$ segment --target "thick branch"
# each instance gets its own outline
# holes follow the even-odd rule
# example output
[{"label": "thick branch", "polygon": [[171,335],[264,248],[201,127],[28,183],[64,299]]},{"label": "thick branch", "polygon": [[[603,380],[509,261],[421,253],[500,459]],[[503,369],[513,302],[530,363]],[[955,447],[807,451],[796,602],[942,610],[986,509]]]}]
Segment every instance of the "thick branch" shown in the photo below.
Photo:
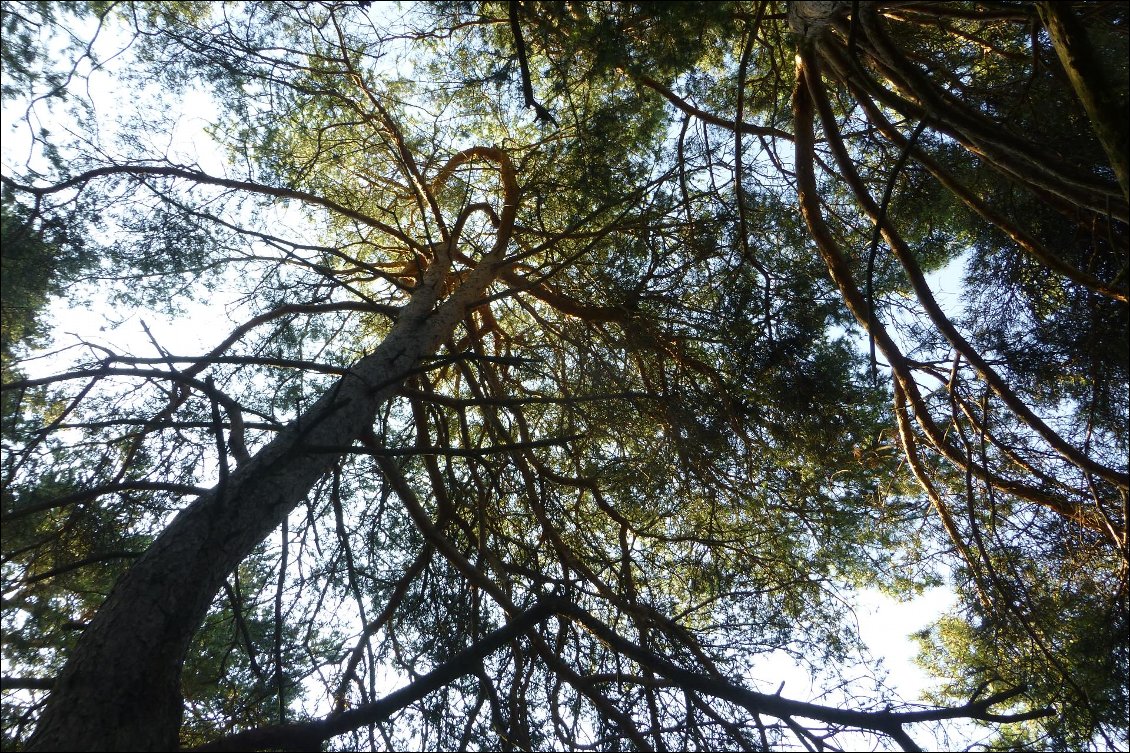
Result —
[{"label": "thick branch", "polygon": [[176,483],[145,481],[125,481],[101,486],[76,492],[49,500],[17,506],[0,514],[0,522],[7,523],[40,512],[90,500],[106,494],[128,491],[167,491],[175,494],[202,495],[208,492],[206,488]]},{"label": "thick branch", "polygon": [[0,677],[0,689],[5,691],[22,689],[33,690],[50,690],[53,686],[55,682],[53,678],[29,678],[6,676]]},{"label": "thick branch", "polygon": [[505,626],[496,630],[416,681],[375,702],[361,706],[312,722],[289,724],[255,729],[229,736],[193,749],[197,751],[285,750],[303,750],[318,749],[323,741],[367,725],[382,723],[393,714],[463,676],[479,669],[485,658],[564,608],[565,604],[560,598],[548,597],[537,602],[534,606],[519,614]]},{"label": "thick branch", "polygon": [[1088,38],[1086,30],[1073,13],[1070,3],[1056,2],[1038,2],[1037,6],[1041,20],[1047,29],[1056,52],[1077,95],[1085,108],[1092,125],[1110,160],[1111,166],[1126,198],[1130,199],[1130,124],[1124,111],[1125,104],[1118,101],[1117,88],[1108,80]]},{"label": "thick branch", "polygon": [[[814,172],[814,125],[815,107],[808,83],[805,68],[815,62],[811,52],[803,52],[798,67],[794,106],[797,141],[796,169],[798,197],[802,215],[835,283],[839,289],[845,303],[859,324],[867,329],[870,323],[865,299],[854,279],[852,271],[823,218]],[[917,419],[932,444],[948,459],[960,468],[968,469],[1003,492],[1046,506],[1079,523],[1100,530],[1104,529],[1074,501],[1050,496],[1040,489],[994,475],[964,456],[951,444],[926,407],[907,360],[884,327],[876,324],[874,334],[877,346],[887,359],[909,402],[914,408]]]},{"label": "thick branch", "polygon": [[989,710],[992,706],[1014,698],[1024,692],[1024,688],[1016,688],[953,708],[937,708],[903,712],[888,711],[868,712],[824,706],[748,690],[719,677],[713,677],[683,669],[666,659],[647,651],[623,637],[581,608],[569,603],[562,613],[577,620],[603,641],[620,653],[672,681],[685,690],[693,690],[732,702],[755,714],[764,714],[780,718],[802,717],[827,723],[875,731],[890,735],[903,744],[910,739],[901,731],[904,724],[965,718],[1007,723],[1048,716],[1055,713],[1053,709],[1039,709],[1014,715],[995,714]]},{"label": "thick branch", "polygon": [[519,0],[509,0],[509,21],[515,44],[515,48],[519,63],[525,105],[534,109],[538,120],[543,120],[557,126],[556,121],[545,107],[536,101],[533,91],[527,56],[526,48],[518,17],[519,9]]},{"label": "thick branch", "polygon": [[772,127],[759,125],[743,121],[725,118],[695,106],[655,80],[644,75],[636,75],[625,73],[641,84],[660,94],[680,110],[705,122],[729,130],[751,135],[779,138],[788,141],[793,141],[793,135],[783,130]]}]

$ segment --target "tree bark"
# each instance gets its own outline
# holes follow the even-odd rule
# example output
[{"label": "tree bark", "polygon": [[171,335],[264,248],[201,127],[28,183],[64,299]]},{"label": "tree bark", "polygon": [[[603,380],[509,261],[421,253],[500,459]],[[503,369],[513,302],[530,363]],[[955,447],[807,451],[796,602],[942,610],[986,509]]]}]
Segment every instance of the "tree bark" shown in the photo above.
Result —
[{"label": "tree bark", "polygon": [[1039,2],[1037,6],[1040,18],[1048,32],[1054,47],[1073,88],[1083,105],[1094,129],[1106,153],[1125,198],[1130,198],[1130,132],[1116,83],[1106,75],[1090,41],[1085,28],[1075,15],[1069,3],[1051,2]]}]

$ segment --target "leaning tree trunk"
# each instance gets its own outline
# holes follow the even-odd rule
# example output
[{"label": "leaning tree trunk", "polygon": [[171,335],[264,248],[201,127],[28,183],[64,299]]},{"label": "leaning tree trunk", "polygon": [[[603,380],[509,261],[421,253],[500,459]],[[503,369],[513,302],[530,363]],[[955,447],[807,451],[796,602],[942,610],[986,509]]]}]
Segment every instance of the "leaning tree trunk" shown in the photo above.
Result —
[{"label": "leaning tree trunk", "polygon": [[377,409],[452,330],[454,318],[436,316],[403,318],[376,351],[362,360],[302,416],[215,489],[180,513],[120,580],[83,635],[59,676],[28,750],[176,750],[182,710],[180,687],[181,666],[190,641],[226,578],[248,554],[276,528],[341,454],[317,449],[347,447],[372,423]]},{"label": "leaning tree trunk", "polygon": [[515,211],[517,188],[508,159],[499,150],[479,148],[458,154],[447,168],[478,157],[497,162],[502,169],[505,200],[494,247],[441,306],[435,307],[455,249],[441,250],[387,338],[284,431],[207,494],[182,511],[123,576],[83,634],[58,677],[28,750],[176,750],[182,711],[180,672],[190,641],[227,576],[274,530],[348,447],[372,424],[378,408],[445,341],[495,277],[509,238]]}]

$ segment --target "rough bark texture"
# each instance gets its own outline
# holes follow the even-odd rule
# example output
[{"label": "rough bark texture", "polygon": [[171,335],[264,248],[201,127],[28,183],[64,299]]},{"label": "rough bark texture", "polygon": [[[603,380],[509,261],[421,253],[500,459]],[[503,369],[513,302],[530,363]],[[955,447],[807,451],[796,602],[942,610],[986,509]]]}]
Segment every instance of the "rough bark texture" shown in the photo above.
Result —
[{"label": "rough bark texture", "polygon": [[791,30],[803,40],[812,40],[818,38],[827,26],[833,22],[837,16],[848,13],[850,9],[850,3],[845,0],[799,0],[789,4],[788,13],[788,22]]}]

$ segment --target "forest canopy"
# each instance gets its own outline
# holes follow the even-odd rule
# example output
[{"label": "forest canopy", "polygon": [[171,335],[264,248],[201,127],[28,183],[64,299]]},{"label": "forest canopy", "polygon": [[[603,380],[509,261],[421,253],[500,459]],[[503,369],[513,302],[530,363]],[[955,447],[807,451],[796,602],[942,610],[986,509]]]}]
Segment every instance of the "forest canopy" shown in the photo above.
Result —
[{"label": "forest canopy", "polygon": [[[1128,419],[1130,415],[1129,7],[1123,2],[511,2],[3,2],[2,318],[3,736],[4,750],[828,750],[961,744],[996,750],[1128,749]],[[928,698],[902,699],[885,682],[852,619],[855,593],[872,588],[905,600],[936,584],[953,589],[957,606],[917,636],[921,663],[937,680]],[[52,312],[84,308],[107,323],[98,332],[63,333]],[[783,655],[814,680],[809,694],[768,669]],[[180,322],[204,347],[145,323],[144,315]]]}]

